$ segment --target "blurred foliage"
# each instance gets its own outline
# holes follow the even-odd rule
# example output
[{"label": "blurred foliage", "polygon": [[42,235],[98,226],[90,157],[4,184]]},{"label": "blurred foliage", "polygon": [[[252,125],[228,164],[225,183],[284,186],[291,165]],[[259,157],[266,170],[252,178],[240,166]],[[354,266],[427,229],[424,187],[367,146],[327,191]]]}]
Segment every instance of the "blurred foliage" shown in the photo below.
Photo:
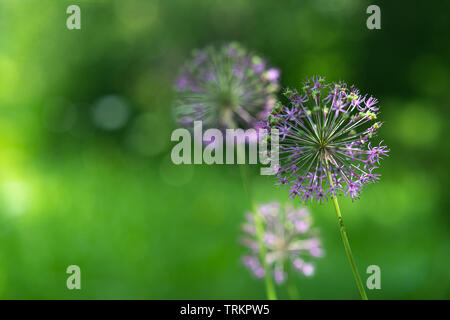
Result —
[{"label": "blurred foliage", "polygon": [[[0,299],[135,298],[264,298],[263,283],[253,279],[240,263],[239,227],[248,206],[236,166],[173,166],[170,161],[170,133],[175,127],[171,115],[172,83],[179,67],[194,48],[235,39],[269,59],[270,63],[281,68],[283,86],[299,86],[306,76],[319,74],[333,81],[342,79],[379,98],[384,124],[380,134],[392,151],[380,170],[383,176],[380,183],[367,187],[358,201],[343,200],[342,208],[354,254],[364,279],[366,267],[374,263],[382,268],[382,290],[368,292],[371,299],[450,299],[450,225],[448,187],[449,140],[446,134],[449,105],[450,72],[448,63],[450,56],[448,1],[379,2],[382,15],[382,30],[366,29],[366,7],[378,1],[336,0],[241,1],[157,0],[99,1],[0,0]],[[302,298],[342,299],[359,297],[345,254],[331,203],[312,206],[316,226],[321,228],[326,257],[318,261],[315,277],[296,279]],[[254,167],[254,187],[258,202],[289,201],[285,191],[273,185],[273,178],[260,176]],[[67,291],[65,270],[70,263],[80,265],[82,272],[82,290]],[[81,6],[82,29],[69,31],[66,27],[66,9],[71,3]],[[112,113],[104,112],[105,101],[115,106]],[[280,296],[286,299],[285,288],[279,288]]]}]

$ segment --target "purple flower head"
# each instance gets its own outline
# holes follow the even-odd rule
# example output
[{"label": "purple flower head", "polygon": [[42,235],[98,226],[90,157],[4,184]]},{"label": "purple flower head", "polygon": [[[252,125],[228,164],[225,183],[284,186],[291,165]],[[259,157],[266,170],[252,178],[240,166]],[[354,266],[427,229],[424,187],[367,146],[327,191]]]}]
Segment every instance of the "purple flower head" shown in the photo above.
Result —
[{"label": "purple flower head", "polygon": [[271,82],[273,83],[277,83],[279,78],[281,74],[280,70],[275,68],[272,68],[268,70],[267,71],[265,74],[265,78]]},{"label": "purple flower head", "polygon": [[179,75],[175,80],[174,87],[177,94],[177,98],[174,109],[177,122],[182,126],[192,128],[194,121],[203,121],[203,128],[217,128],[223,130],[230,128],[240,128],[245,129],[254,128],[259,123],[266,118],[276,103],[276,93],[279,89],[278,80],[281,72],[277,69],[270,68],[264,59],[247,51],[237,43],[230,43],[219,48],[209,47],[194,53],[192,59],[185,64]]},{"label": "purple flower head", "polygon": [[290,193],[290,198],[298,198],[302,201],[310,201],[324,202],[336,195],[347,195],[353,199],[358,198],[363,187],[378,180],[380,175],[373,172],[379,165],[381,160],[388,155],[389,149],[380,142],[377,146],[372,142],[383,122],[376,122],[378,114],[378,100],[372,97],[362,96],[355,87],[349,87],[343,82],[326,84],[324,78],[314,77],[305,82],[301,93],[296,90],[290,89],[285,90],[284,94],[289,102],[285,105],[279,103],[271,112],[265,122],[265,128],[269,130],[275,127],[281,133],[279,142],[280,168],[277,180],[283,184]]},{"label": "purple flower head", "polygon": [[[266,249],[266,263],[277,284],[283,283],[288,276],[289,269],[307,276],[311,276],[314,272],[314,265],[306,261],[315,258],[323,256],[323,250],[319,239],[316,235],[316,230],[312,229],[312,221],[309,212],[306,208],[295,208],[288,206],[283,206],[278,203],[271,203],[259,206],[257,214],[262,221],[264,230],[263,239],[264,245]],[[250,213],[246,215],[246,221],[243,225],[242,229],[245,235],[241,243],[250,250],[243,259],[243,263],[257,278],[261,278],[264,274],[264,270],[260,258],[260,247],[258,243],[255,224],[254,215]]]}]

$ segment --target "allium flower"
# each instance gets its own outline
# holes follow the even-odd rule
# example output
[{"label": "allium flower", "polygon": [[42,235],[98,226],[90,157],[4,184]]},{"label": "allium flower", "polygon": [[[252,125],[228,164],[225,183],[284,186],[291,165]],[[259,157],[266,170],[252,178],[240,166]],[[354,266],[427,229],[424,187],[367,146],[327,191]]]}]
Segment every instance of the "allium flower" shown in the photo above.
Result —
[{"label": "allium flower", "polygon": [[[307,261],[312,257],[320,257],[324,254],[315,231],[311,229],[312,220],[306,208],[294,208],[287,206],[283,207],[278,203],[270,203],[260,206],[257,213],[263,222],[264,230],[263,240],[267,251],[265,257],[267,265],[272,272],[276,283],[281,284],[286,280],[288,269],[294,270],[306,276],[311,276],[314,272],[314,265]],[[250,249],[250,253],[243,257],[242,261],[247,268],[258,278],[262,278],[265,273],[260,258],[260,247],[257,239],[256,230],[255,218],[254,214],[248,213],[246,216],[246,222],[243,226],[243,230],[246,235],[242,242],[246,247]]]},{"label": "allium flower", "polygon": [[389,150],[381,143],[375,144],[372,140],[383,123],[377,120],[378,112],[377,99],[362,94],[354,87],[349,87],[343,82],[326,84],[324,78],[314,77],[306,82],[300,92],[288,89],[283,93],[290,101],[285,105],[279,103],[271,112],[264,125],[267,129],[276,128],[280,131],[279,149],[280,159],[280,169],[278,173],[279,184],[284,185],[288,188],[291,198],[299,198],[303,201],[313,200],[321,202],[326,200],[330,197],[343,194],[353,199],[358,198],[363,187],[379,179],[379,174],[374,173],[381,159],[386,156]]},{"label": "allium flower", "polygon": [[186,127],[192,127],[194,121],[203,121],[203,127],[223,129],[230,128],[240,128],[245,129],[254,128],[256,124],[267,117],[270,111],[276,104],[275,92],[279,89],[278,80],[281,72],[277,69],[268,67],[266,61],[258,56],[251,54],[235,42],[218,48],[211,47],[195,52],[192,59],[186,63],[175,83],[175,89],[177,93],[177,100],[175,108],[175,115],[179,124]]}]

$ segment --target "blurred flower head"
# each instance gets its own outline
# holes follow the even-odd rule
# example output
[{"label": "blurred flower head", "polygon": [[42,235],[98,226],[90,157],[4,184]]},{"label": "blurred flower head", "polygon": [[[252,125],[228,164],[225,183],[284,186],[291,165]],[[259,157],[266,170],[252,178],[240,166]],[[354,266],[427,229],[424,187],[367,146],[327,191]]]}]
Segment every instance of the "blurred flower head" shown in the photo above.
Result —
[{"label": "blurred flower head", "polygon": [[[263,240],[266,247],[266,261],[277,284],[285,282],[289,269],[300,273],[306,276],[312,276],[314,272],[314,265],[308,260],[323,256],[323,252],[320,241],[312,227],[311,217],[307,208],[295,208],[288,206],[283,206],[278,203],[271,203],[262,205],[258,209],[258,216],[262,219],[264,228]],[[243,225],[243,231],[245,235],[242,242],[250,251],[242,260],[245,266],[258,278],[262,278],[265,274],[260,258],[260,247],[257,238],[254,216],[251,212],[246,215],[246,221]]]},{"label": "blurred flower head", "polygon": [[279,184],[286,186],[289,190],[291,198],[299,198],[303,201],[313,200],[321,202],[326,201],[328,197],[343,194],[352,198],[358,198],[362,188],[368,184],[379,180],[380,175],[373,171],[378,168],[380,160],[387,155],[389,150],[381,142],[376,144],[372,141],[382,124],[377,119],[379,107],[377,99],[367,95],[363,95],[353,86],[349,88],[344,82],[326,84],[324,78],[318,77],[306,80],[301,92],[287,88],[284,93],[288,100],[286,105],[279,103],[271,112],[264,125],[267,129],[276,128],[280,131],[279,151],[281,164],[278,174]]},{"label": "blurred flower head", "polygon": [[221,129],[232,128],[240,128],[245,129],[252,128],[267,116],[276,103],[275,93],[279,90],[278,80],[281,72],[277,69],[268,67],[267,62],[259,56],[250,53],[236,43],[231,43],[218,48],[210,47],[194,52],[192,59],[185,64],[175,82],[175,89],[177,93],[177,98],[175,108],[175,114],[177,122],[184,127],[192,127],[194,121],[202,121],[204,127]]}]

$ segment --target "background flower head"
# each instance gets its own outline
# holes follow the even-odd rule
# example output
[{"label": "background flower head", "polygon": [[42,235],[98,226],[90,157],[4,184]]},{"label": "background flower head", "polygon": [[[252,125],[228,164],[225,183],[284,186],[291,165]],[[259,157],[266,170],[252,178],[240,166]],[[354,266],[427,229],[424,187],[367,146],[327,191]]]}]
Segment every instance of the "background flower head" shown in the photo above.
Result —
[{"label": "background flower head", "polygon": [[373,140],[382,124],[377,119],[379,109],[378,100],[371,96],[363,95],[353,86],[349,87],[343,82],[327,84],[323,77],[313,77],[305,82],[300,92],[294,89],[286,89],[284,93],[288,100],[287,104],[278,104],[272,111],[265,123],[266,128],[277,128],[280,133],[280,169],[278,173],[279,184],[286,186],[289,190],[291,198],[299,198],[304,201],[313,200],[321,202],[331,196],[343,194],[353,198],[358,198],[362,188],[368,184],[379,180],[379,175],[374,172],[389,150],[380,142],[376,145]]},{"label": "background flower head", "polygon": [[[262,219],[264,228],[263,240],[266,247],[266,261],[277,284],[282,284],[286,279],[288,274],[288,270],[293,270],[307,276],[312,276],[314,272],[314,265],[309,261],[313,258],[324,256],[320,240],[316,234],[316,230],[312,229],[312,221],[309,212],[306,208],[295,208],[274,202],[259,206],[257,214]],[[264,270],[260,258],[260,247],[256,235],[254,215],[251,213],[246,214],[246,221],[243,225],[243,231],[245,235],[242,242],[249,250],[248,254],[244,256],[242,260],[245,266],[258,278],[264,277]]]},{"label": "background flower head", "polygon": [[177,93],[177,99],[175,107],[175,114],[177,122],[181,125],[187,127],[192,127],[194,121],[203,121],[203,127],[224,129],[229,128],[254,128],[262,119],[266,118],[276,103],[275,93],[279,90],[278,80],[281,72],[275,68],[270,68],[265,60],[258,56],[250,53],[237,43],[230,43],[218,48],[210,47],[194,52],[192,59],[185,64],[175,82],[175,89]]}]

